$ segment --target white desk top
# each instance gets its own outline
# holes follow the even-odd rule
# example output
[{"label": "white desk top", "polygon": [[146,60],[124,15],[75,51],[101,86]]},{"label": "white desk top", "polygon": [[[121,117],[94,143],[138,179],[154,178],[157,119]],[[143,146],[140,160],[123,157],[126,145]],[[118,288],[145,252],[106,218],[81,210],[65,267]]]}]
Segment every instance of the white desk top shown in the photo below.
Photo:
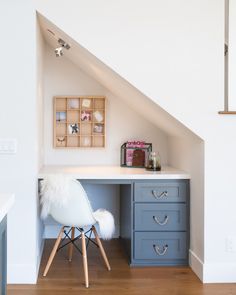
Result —
[{"label": "white desk top", "polygon": [[14,202],[14,195],[12,194],[4,194],[0,193],[0,223],[4,217],[5,217],[12,206]]},{"label": "white desk top", "polygon": [[44,166],[39,173],[39,178],[43,178],[48,175],[53,174],[65,174],[78,179],[139,179],[144,179],[142,180],[149,179],[190,179],[190,175],[188,173],[169,167],[163,167],[162,171],[156,172],[148,171],[142,168],[129,168],[117,166]]}]

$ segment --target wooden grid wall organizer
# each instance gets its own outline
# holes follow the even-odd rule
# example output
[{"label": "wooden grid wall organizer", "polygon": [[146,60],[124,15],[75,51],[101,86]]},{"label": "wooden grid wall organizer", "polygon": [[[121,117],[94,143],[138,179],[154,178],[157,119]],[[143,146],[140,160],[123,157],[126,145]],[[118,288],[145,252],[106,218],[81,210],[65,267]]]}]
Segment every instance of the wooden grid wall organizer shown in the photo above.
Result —
[{"label": "wooden grid wall organizer", "polygon": [[101,147],[105,147],[105,102],[105,97],[101,96],[71,96],[64,97],[54,97],[54,148],[74,148]]}]

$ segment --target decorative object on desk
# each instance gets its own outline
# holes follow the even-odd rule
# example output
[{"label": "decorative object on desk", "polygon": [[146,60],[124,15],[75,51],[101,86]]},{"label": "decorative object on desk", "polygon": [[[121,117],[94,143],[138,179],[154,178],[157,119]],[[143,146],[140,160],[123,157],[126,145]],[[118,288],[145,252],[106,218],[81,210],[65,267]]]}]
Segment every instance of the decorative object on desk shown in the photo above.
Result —
[{"label": "decorative object on desk", "polygon": [[154,152],[150,152],[148,160],[148,163],[146,169],[152,171],[160,171],[161,169],[161,164],[160,157],[159,153]]},{"label": "decorative object on desk", "polygon": [[77,123],[73,124],[69,124],[68,127],[68,133],[71,134],[78,134],[79,132],[79,127]]},{"label": "decorative object on desk", "polygon": [[[85,147],[94,148],[104,148],[106,140],[106,109],[105,97],[101,96],[58,96],[54,98],[54,148],[81,148]],[[63,143],[59,139],[63,137]]]},{"label": "decorative object on desk", "polygon": [[145,165],[145,151],[140,149],[135,149],[133,152],[132,162],[132,166],[135,167],[144,167]]},{"label": "decorative object on desk", "polygon": [[147,143],[144,141],[126,141],[121,147],[121,161],[120,165],[123,167],[132,167],[145,168],[147,163],[149,153],[152,151],[152,143]]}]

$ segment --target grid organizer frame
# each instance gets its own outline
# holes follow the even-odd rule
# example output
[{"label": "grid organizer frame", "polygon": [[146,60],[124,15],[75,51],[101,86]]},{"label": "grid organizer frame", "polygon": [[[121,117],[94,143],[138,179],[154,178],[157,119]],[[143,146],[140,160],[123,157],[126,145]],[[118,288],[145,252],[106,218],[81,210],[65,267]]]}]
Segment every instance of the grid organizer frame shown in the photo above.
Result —
[{"label": "grid organizer frame", "polygon": [[54,148],[82,148],[105,147],[105,130],[106,124],[105,120],[106,114],[106,100],[104,96],[54,96]]}]

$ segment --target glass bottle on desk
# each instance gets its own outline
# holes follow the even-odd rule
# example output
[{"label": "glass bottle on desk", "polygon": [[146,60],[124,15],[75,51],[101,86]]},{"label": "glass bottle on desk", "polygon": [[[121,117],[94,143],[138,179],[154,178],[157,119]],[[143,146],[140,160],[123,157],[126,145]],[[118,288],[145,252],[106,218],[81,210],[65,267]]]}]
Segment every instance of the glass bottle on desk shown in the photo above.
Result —
[{"label": "glass bottle on desk", "polygon": [[147,170],[158,171],[162,170],[161,169],[161,164],[160,157],[159,153],[154,152],[150,152],[148,160]]}]

